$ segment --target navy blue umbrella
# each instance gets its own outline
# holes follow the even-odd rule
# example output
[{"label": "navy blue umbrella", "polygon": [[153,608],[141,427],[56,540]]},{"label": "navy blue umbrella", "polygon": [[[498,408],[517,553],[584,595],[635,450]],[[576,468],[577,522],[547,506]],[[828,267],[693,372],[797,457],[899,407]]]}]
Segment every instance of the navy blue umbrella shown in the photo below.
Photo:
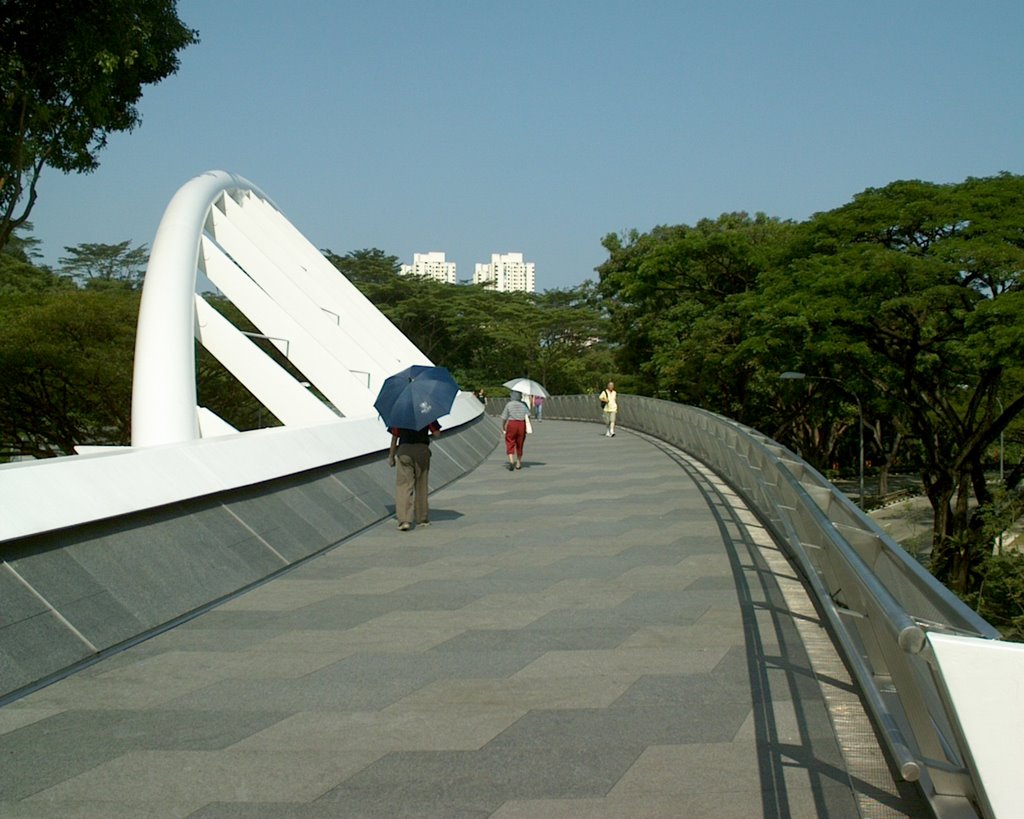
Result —
[{"label": "navy blue umbrella", "polygon": [[386,378],[373,405],[388,428],[397,427],[415,430],[420,430],[450,412],[460,387],[445,367],[413,365],[404,370]]}]

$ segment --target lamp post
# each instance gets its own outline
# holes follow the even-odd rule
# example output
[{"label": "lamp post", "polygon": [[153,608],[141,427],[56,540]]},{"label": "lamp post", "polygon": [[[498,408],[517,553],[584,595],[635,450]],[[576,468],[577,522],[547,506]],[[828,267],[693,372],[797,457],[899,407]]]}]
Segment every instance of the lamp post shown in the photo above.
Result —
[{"label": "lamp post", "polygon": [[[999,444],[999,479],[1001,488],[1005,488],[1004,471],[1004,435],[1001,429]],[[998,554],[1003,554],[1003,539],[1004,533],[1002,524],[1001,523],[998,538]],[[996,395],[996,400],[999,406],[1000,416],[1004,411],[1003,403],[1000,398]]]},{"label": "lamp post", "polygon": [[783,380],[825,380],[837,383],[845,391],[852,395],[857,403],[858,415],[859,448],[858,453],[859,479],[859,505],[862,511],[865,509],[864,457],[863,412],[861,401],[857,394],[838,379],[830,377],[807,375],[801,372],[787,371],[780,374],[779,378]]},{"label": "lamp post", "polygon": [[[1004,434],[1002,430],[1000,432],[999,455],[999,479],[1001,484],[1004,483]],[[996,401],[998,402],[1001,416],[1004,411],[1003,403],[1000,398],[996,395]]]}]

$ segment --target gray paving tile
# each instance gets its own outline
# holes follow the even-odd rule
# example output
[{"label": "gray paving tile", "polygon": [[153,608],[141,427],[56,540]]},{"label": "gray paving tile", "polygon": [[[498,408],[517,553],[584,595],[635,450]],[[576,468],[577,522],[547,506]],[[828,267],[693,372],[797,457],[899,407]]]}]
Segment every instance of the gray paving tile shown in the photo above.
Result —
[{"label": "gray paving tile", "polygon": [[616,614],[629,622],[643,622],[649,624],[688,624],[693,622],[704,614],[712,603],[718,603],[723,599],[720,594],[704,595],[691,589],[689,582],[685,589],[667,592],[653,591],[634,594],[626,601],[617,607]]},{"label": "gray paving tile", "polygon": [[282,719],[285,713],[243,711],[232,713],[200,713],[176,710],[120,711],[97,711],[78,710],[63,712],[0,736],[0,755],[3,759],[4,776],[0,778],[0,799],[16,799],[31,795],[135,749],[208,750],[224,748]]},{"label": "gray paving tile", "polygon": [[488,747],[581,748],[666,745],[731,741],[750,713],[750,703],[722,699],[715,703],[715,708],[680,708],[678,704],[664,705],[625,706],[602,709],[565,709],[530,712],[491,742]]},{"label": "gray paving tile", "polygon": [[[258,804],[230,802],[211,802],[197,810],[188,812],[188,819],[335,819],[339,816],[337,806],[329,803],[314,803],[264,802]],[[347,811],[345,816],[355,819],[369,819],[380,814],[364,812],[358,813]],[[488,814],[453,814],[453,819],[476,819]],[[417,814],[405,813],[404,816],[413,817]],[[429,815],[421,812],[419,816],[425,817]]]},{"label": "gray paving tile", "polygon": [[[725,498],[700,485],[664,450],[625,430],[610,442],[598,426],[547,421],[528,440],[526,469],[508,474],[500,448],[476,471],[431,496],[433,526],[399,534],[392,519],[372,525],[337,547],[194,619],[0,709],[0,817],[334,817],[510,817],[851,816],[852,790],[816,677],[771,571],[760,557],[751,525]],[[300,554],[306,534],[332,531],[331,504],[358,504],[357,512],[387,503],[392,474],[383,468],[359,484],[324,478],[322,503],[298,507],[285,495],[277,505],[256,508],[240,493],[239,506],[274,541]],[[897,813],[915,803],[911,792],[891,806]],[[614,453],[615,481],[606,477],[609,454]]]},{"label": "gray paving tile", "polygon": [[631,595],[628,602],[606,608],[586,608],[560,609],[544,615],[531,624],[531,628],[536,630],[549,629],[553,630],[586,628],[601,629],[628,629],[631,633],[642,627],[656,624],[693,624],[707,611],[708,607],[702,603],[694,605],[686,603],[670,607],[654,604],[649,607],[640,604],[636,595]]},{"label": "gray paving tile", "polygon": [[389,754],[322,797],[320,801],[336,803],[348,816],[349,810],[375,810],[382,816],[404,815],[405,805],[417,810],[429,810],[436,816],[446,816],[453,811],[493,811],[509,798],[575,798],[605,794],[641,753],[641,748],[621,744],[614,748],[491,748],[478,753],[454,752],[422,752]]},{"label": "gray paving tile", "polygon": [[433,648],[433,652],[478,652],[499,649],[530,653],[535,657],[547,651],[561,650],[613,648],[634,632],[628,628],[597,629],[593,628],[565,629],[535,629],[530,627],[513,630],[485,629],[474,629],[463,633]]},{"label": "gray paving tile", "polygon": [[[484,577],[469,579],[462,578],[425,580],[412,585],[406,589],[405,596],[411,601],[417,596],[421,596],[424,601],[435,600],[442,604],[445,609],[450,610],[460,608],[486,596],[503,593],[529,594],[542,591],[562,578],[552,578],[542,568],[530,573],[525,570],[518,572],[506,572],[496,571]],[[410,602],[409,609],[421,610],[436,607]]]}]

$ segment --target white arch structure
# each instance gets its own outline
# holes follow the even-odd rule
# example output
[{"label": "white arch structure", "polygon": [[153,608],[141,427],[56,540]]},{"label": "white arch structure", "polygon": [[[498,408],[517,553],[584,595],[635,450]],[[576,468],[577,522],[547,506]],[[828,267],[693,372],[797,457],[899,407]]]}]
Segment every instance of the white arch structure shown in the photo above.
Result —
[{"label": "white arch structure", "polygon": [[[390,437],[372,405],[383,379],[409,365],[432,363],[295,228],[260,189],[240,176],[213,170],[189,181],[178,190],[166,209],[153,242],[143,290],[136,340],[130,447],[80,447],[77,455],[0,465],[0,542],[151,508],[270,480],[386,450]],[[195,347],[197,338],[284,426],[240,432],[197,403]],[[271,341],[303,377],[298,379],[213,309],[195,289],[200,271]],[[460,393],[442,424],[448,430],[480,417],[484,408],[470,393]]]},{"label": "white arch structure", "polygon": [[[210,171],[182,185],[168,205],[155,236],[144,284],[137,332],[132,400],[132,446],[150,446],[178,443],[237,431],[196,402],[195,337],[287,427],[377,415],[372,405],[383,378],[409,365],[432,363],[295,228],[259,188],[242,177],[222,171]],[[306,378],[298,380],[226,320],[195,290],[199,271],[205,275]],[[311,384],[328,400],[325,404],[310,391]]]}]

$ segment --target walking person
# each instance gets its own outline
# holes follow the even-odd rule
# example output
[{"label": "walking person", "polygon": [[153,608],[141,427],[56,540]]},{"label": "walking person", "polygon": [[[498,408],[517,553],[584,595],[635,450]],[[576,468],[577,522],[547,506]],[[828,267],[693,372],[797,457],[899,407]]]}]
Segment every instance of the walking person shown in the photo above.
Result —
[{"label": "walking person", "polygon": [[535,418],[538,422],[542,421],[544,397],[540,395],[534,397]]},{"label": "walking person", "polygon": [[395,427],[390,429],[392,437],[389,452],[389,466],[397,467],[395,497],[395,507],[399,531],[410,531],[414,518],[418,526],[429,526],[428,482],[431,454],[429,447],[431,438],[440,436],[440,427],[435,421],[419,431]]},{"label": "walking person", "polygon": [[599,397],[603,408],[603,419],[606,426],[606,437],[615,437],[615,425],[617,413],[617,395],[614,382],[609,381]]},{"label": "walking person", "polygon": [[511,471],[515,469],[521,469],[523,452],[529,414],[529,408],[522,400],[522,393],[513,390],[509,399],[502,411],[501,417],[508,461],[507,469]]},{"label": "walking person", "polygon": [[521,392],[520,400],[524,403],[527,408],[528,412],[527,413],[528,417],[532,417],[533,413],[532,406],[533,408],[533,397],[531,393]]}]

